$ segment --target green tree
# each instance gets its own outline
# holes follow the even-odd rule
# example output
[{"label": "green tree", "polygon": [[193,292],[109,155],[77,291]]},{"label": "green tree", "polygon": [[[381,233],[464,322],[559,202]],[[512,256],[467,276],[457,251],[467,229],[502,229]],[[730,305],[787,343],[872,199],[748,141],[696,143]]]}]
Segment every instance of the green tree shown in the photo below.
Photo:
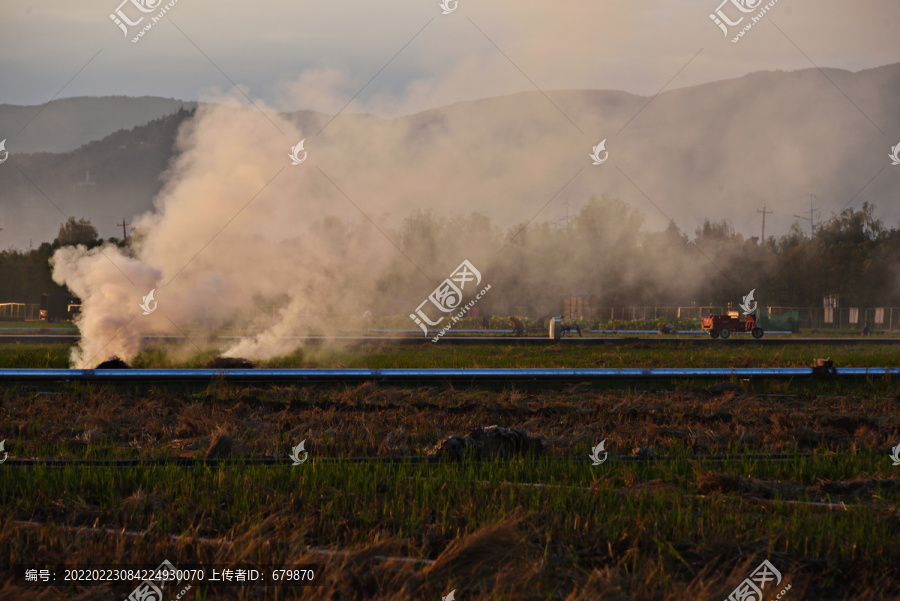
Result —
[{"label": "green tree", "polygon": [[69,217],[68,221],[60,226],[59,232],[56,241],[60,246],[83,244],[89,246],[95,245],[99,240],[98,232],[88,219],[84,218],[77,220],[73,217]]}]

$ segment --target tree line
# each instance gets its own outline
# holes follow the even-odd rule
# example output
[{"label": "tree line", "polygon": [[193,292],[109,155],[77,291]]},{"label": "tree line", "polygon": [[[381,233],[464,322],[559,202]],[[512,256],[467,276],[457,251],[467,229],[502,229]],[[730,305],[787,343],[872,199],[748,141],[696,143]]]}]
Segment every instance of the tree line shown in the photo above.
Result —
[{"label": "tree line", "polygon": [[[860,209],[848,208],[817,225],[813,235],[794,224],[786,234],[762,240],[738,234],[727,220],[706,221],[689,236],[672,223],[663,231],[644,231],[644,214],[618,199],[594,196],[565,224],[534,220],[503,229],[484,214],[446,217],[424,210],[408,216],[398,228],[385,230],[399,249],[389,269],[378,275],[374,299],[364,299],[365,307],[383,315],[407,312],[424,298],[421,271],[439,283],[465,258],[474,263],[492,288],[479,304],[480,312],[531,315],[560,314],[563,296],[594,296],[603,307],[721,305],[737,302],[753,288],[761,305],[776,306],[821,307],[825,296],[839,296],[841,306],[900,306],[900,229],[886,227],[875,215],[875,207],[865,202]],[[51,280],[50,256],[61,246],[80,243],[92,248],[103,243],[89,220],[71,218],[61,226],[57,238],[28,251],[10,249],[0,253],[0,302],[38,303],[42,293],[68,292]],[[321,234],[338,239],[354,235],[354,228],[371,227],[365,221],[350,225],[335,216],[313,225]],[[106,241],[123,247],[129,244],[112,237]]]},{"label": "tree line", "polygon": [[[0,303],[10,302],[32,304],[39,304],[42,293],[60,293],[71,294],[66,288],[55,283],[51,275],[50,259],[55,251],[62,246],[82,244],[90,248],[101,245],[103,241],[99,238],[97,230],[88,219],[71,217],[61,225],[57,237],[52,243],[44,242],[38,248],[25,251],[10,249],[0,252]],[[119,239],[111,238],[107,241],[121,246]]]},{"label": "tree line", "polygon": [[[689,236],[671,222],[665,230],[650,232],[643,230],[644,214],[618,199],[594,196],[565,224],[534,220],[502,230],[484,215],[446,218],[424,211],[407,218],[397,235],[402,252],[439,281],[465,257],[474,263],[492,286],[490,294],[478,304],[482,312],[529,315],[561,314],[563,296],[594,296],[602,307],[735,305],[753,288],[761,306],[822,307],[824,296],[839,296],[841,306],[897,306],[900,302],[900,229],[886,227],[875,215],[875,207],[865,202],[860,209],[850,207],[816,225],[814,235],[804,231],[796,223],[782,236],[744,238],[727,220],[707,220]],[[397,274],[406,258],[397,256]],[[416,282],[421,297],[422,282]],[[382,311],[392,312],[383,304]]]}]

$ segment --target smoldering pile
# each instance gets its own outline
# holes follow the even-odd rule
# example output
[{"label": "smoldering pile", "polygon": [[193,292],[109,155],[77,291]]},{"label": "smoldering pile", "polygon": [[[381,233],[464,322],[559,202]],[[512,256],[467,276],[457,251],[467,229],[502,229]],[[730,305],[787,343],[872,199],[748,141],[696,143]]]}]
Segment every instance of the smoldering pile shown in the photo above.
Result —
[{"label": "smoldering pile", "polygon": [[496,425],[485,428],[476,428],[467,436],[463,437],[452,435],[434,447],[429,454],[430,459],[449,459],[455,461],[460,461],[465,457],[480,459],[485,458],[495,458],[508,459],[518,455],[540,456],[543,452],[543,444],[540,438],[531,436],[520,430],[508,429]]},{"label": "smoldering pile", "polygon": [[131,366],[117,356],[113,356],[108,359],[104,361],[97,365],[95,369],[101,370],[112,369],[131,369]]},{"label": "smoldering pile", "polygon": [[205,366],[208,369],[251,369],[255,368],[255,364],[248,360],[243,358],[229,357],[223,357],[219,356],[209,361]]}]

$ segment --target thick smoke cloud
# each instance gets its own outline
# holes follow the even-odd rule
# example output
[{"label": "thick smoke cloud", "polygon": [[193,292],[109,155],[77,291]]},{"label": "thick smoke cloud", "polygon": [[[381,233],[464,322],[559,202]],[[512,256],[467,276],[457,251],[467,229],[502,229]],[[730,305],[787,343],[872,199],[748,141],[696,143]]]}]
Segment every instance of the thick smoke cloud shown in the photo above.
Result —
[{"label": "thick smoke cloud", "polygon": [[[96,250],[65,248],[54,257],[54,278],[84,300],[78,323],[83,339],[70,358],[75,366],[88,367],[113,354],[129,360],[142,349],[142,337],[153,334],[180,336],[238,324],[258,327],[261,333],[235,343],[225,354],[264,359],[290,351],[305,334],[322,330],[316,319],[326,315],[359,316],[381,297],[394,297],[397,314],[413,310],[399,290],[417,289],[422,298],[464,258],[483,264],[499,250],[499,238],[475,246],[422,244],[417,252],[404,254],[396,248],[400,239],[419,239],[422,233],[397,231],[402,221],[418,211],[433,210],[444,215],[465,215],[477,210],[501,224],[523,223],[552,197],[586,145],[580,134],[540,94],[526,94],[473,106],[454,107],[389,121],[368,115],[342,115],[327,124],[321,119],[301,127],[257,101],[258,109],[240,107],[236,97],[202,105],[178,134],[177,154],[164,176],[166,184],[155,201],[155,210],[133,220],[135,234],[128,254],[110,244]],[[302,165],[291,165],[287,152],[303,138],[308,156]],[[152,289],[159,307],[147,316],[138,305]],[[530,127],[511,132],[518,115],[535,115]],[[321,82],[307,82],[306,90],[326,89],[335,79],[326,74]],[[536,152],[552,131],[554,151]],[[383,287],[388,269],[398,285],[393,289]],[[490,141],[500,139],[508,146],[501,154]],[[541,172],[559,174],[550,181]],[[350,219],[351,229],[340,223]]]},{"label": "thick smoke cloud", "polygon": [[[83,247],[64,247],[53,257],[54,277],[83,299],[82,313],[77,322],[84,340],[72,353],[72,364],[85,367],[114,354],[129,360],[141,350],[141,337],[150,334],[183,335],[193,328],[210,329],[236,323],[262,326],[260,335],[236,343],[230,353],[261,359],[289,351],[296,343],[283,337],[304,335],[315,328],[315,315],[355,311],[364,304],[377,273],[382,271],[389,255],[383,238],[373,239],[372,228],[359,227],[351,238],[324,218],[334,211],[329,198],[314,194],[326,182],[306,165],[290,166],[284,139],[259,113],[206,104],[179,136],[179,154],[166,175],[168,182],[156,202],[156,211],[134,220],[133,257],[111,245],[88,251]],[[304,135],[287,121],[268,115],[296,144]],[[144,315],[139,302],[153,288],[158,306],[150,315]]]}]

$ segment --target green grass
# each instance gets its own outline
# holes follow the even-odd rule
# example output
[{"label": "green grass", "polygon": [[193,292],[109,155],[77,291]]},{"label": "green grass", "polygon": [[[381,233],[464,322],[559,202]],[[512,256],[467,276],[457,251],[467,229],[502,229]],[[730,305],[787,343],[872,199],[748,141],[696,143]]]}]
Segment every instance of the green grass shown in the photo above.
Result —
[{"label": "green grass", "polygon": [[78,329],[72,322],[56,322],[50,323],[43,321],[0,321],[0,333],[9,334],[19,332],[32,333],[36,330],[50,330],[54,333],[77,333]]},{"label": "green grass", "polygon": [[[726,546],[778,554],[782,567],[800,564],[863,565],[871,572],[892,568],[898,559],[896,519],[881,507],[898,501],[897,493],[857,501],[845,512],[728,494],[699,495],[697,479],[688,464],[626,464],[613,461],[596,468],[586,463],[542,461],[493,462],[430,466],[333,463],[314,460],[299,467],[264,467],[236,464],[216,471],[207,468],[67,469],[13,469],[0,482],[6,519],[143,531],[159,541],[172,534],[231,539],[255,524],[271,523],[276,517],[280,526],[266,534],[267,556],[288,560],[300,544],[344,548],[366,546],[379,536],[405,540],[407,556],[429,559],[455,539],[519,514],[540,540],[556,541],[545,560],[566,570],[588,574],[628,548],[656,566],[658,586],[664,591],[685,578],[685,564],[693,574],[717,560],[714,550]],[[743,461],[707,466],[725,473],[807,480],[817,471],[821,477],[833,468],[826,457],[788,465],[769,466]],[[556,485],[538,489],[515,484],[537,482]],[[570,586],[563,572],[555,577],[557,585]],[[10,560],[9,550],[0,551],[0,562]]]},{"label": "green grass", "polygon": [[[235,466],[222,469],[165,467],[121,469],[15,469],[13,477],[0,480],[0,497],[12,501],[4,507],[8,516],[87,526],[98,521],[106,527],[154,531],[160,534],[176,534],[198,527],[197,516],[203,516],[205,536],[223,536],[240,523],[264,519],[269,512],[289,510],[293,515],[317,515],[316,528],[308,533],[310,544],[351,545],[367,543],[372,533],[388,525],[394,535],[404,538],[421,538],[427,525],[436,526],[436,534],[448,540],[457,527],[469,532],[521,510],[564,539],[596,534],[616,541],[639,523],[652,526],[647,533],[658,539],[697,546],[710,530],[722,538],[745,542],[767,537],[770,549],[811,558],[837,561],[853,559],[882,564],[896,559],[895,529],[885,527],[890,517],[876,508],[899,500],[896,491],[875,501],[861,500],[853,511],[828,511],[805,505],[768,504],[762,515],[757,500],[725,495],[700,499],[687,462],[670,466],[611,463],[592,468],[589,463],[563,463],[550,461],[422,466],[336,463],[316,461],[292,468],[286,460],[285,467]],[[803,478],[809,471],[828,466],[826,459],[769,468],[742,461],[712,466],[719,472],[739,474],[750,468],[756,476]],[[640,485],[651,481],[669,484],[658,491]],[[523,487],[515,483],[541,483],[555,485],[547,488]],[[690,517],[699,511],[703,514],[702,528]],[[36,500],[60,498],[64,502],[44,505]],[[828,544],[833,539],[841,539],[841,546]]]},{"label": "green grass", "polygon": [[[688,344],[673,346],[644,346],[640,343],[612,346],[570,346],[565,344],[529,345],[495,343],[456,345],[427,342],[420,345],[381,343],[339,347],[308,347],[285,356],[259,362],[260,367],[280,368],[301,367],[339,368],[489,368],[542,367],[579,368],[603,367],[610,368],[643,367],[808,367],[814,364],[816,358],[829,357],[839,366],[880,367],[900,365],[900,345],[831,345],[823,344],[775,346],[731,345],[696,346]],[[200,367],[217,354],[211,350],[180,363],[171,359],[164,349],[158,347],[144,350],[132,363],[137,367]]]},{"label": "green grass", "polygon": [[564,343],[541,345],[522,345],[497,343],[457,345],[426,343],[420,346],[382,344],[351,347],[340,350],[307,350],[298,355],[279,358],[263,363],[268,367],[293,367],[301,363],[311,363],[321,367],[408,368],[459,368],[544,367],[576,368],[681,367],[808,367],[813,365],[816,358],[829,357],[839,366],[879,367],[900,365],[900,345],[828,345],[824,344],[769,346],[747,345],[721,345],[699,346],[692,345],[654,346],[641,343],[612,346],[571,346]]},{"label": "green grass", "polygon": [[0,368],[54,368],[63,369],[69,367],[69,350],[71,346],[66,343],[45,344],[25,343],[0,343]]}]

